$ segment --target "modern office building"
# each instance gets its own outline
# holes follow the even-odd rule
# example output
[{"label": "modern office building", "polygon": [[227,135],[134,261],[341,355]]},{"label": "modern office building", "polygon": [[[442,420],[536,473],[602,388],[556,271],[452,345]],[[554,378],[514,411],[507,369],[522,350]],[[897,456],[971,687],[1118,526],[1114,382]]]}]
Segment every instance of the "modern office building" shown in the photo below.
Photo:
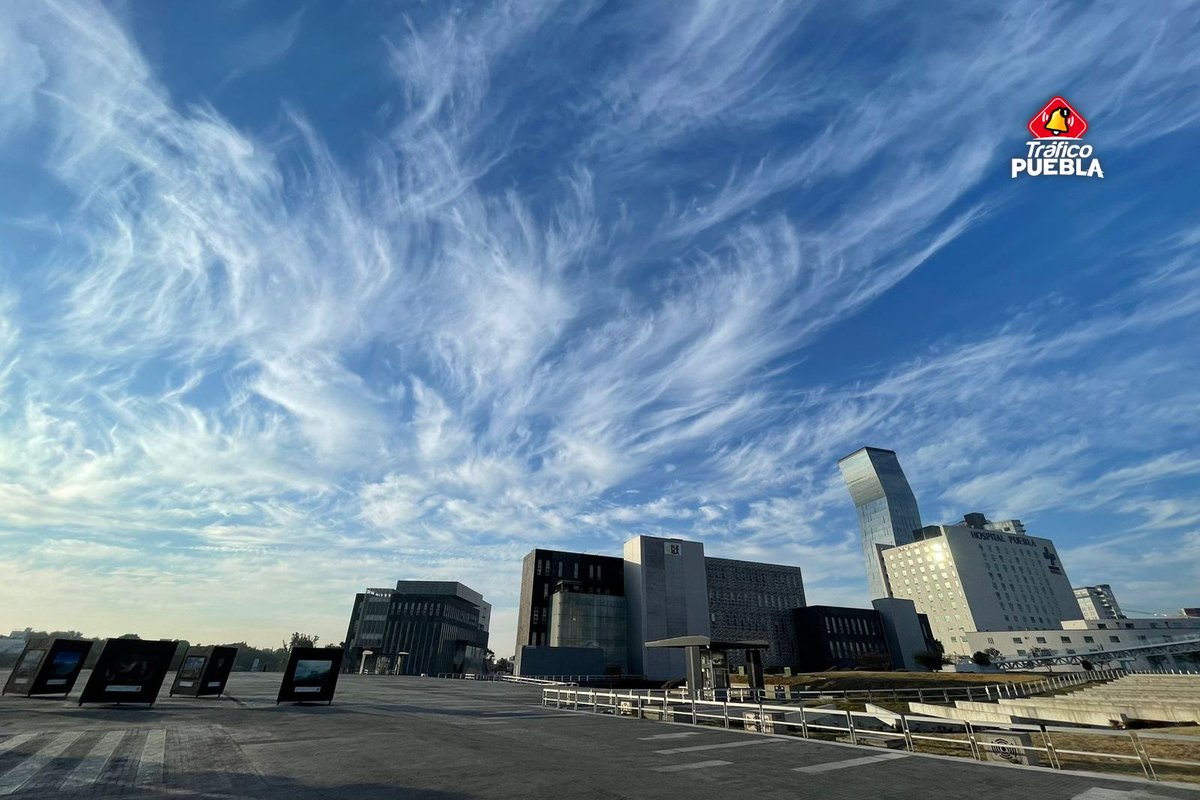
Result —
[{"label": "modern office building", "polygon": [[[710,557],[704,557],[711,635],[714,640],[726,642],[762,640],[771,642],[772,646],[761,654],[763,668],[795,666],[800,660],[793,614],[794,610],[806,605],[801,569],[797,567]],[[733,668],[745,666],[745,651],[735,649],[728,653],[728,667]]]},{"label": "modern office building", "polygon": [[[515,673],[522,676],[578,674],[579,665],[603,663],[605,672],[644,676],[652,680],[668,680],[685,674],[684,652],[679,649],[645,647],[647,642],[683,636],[709,636],[720,642],[763,640],[771,642],[762,660],[765,667],[793,666],[799,654],[791,610],[805,604],[802,576],[798,567],[706,557],[701,542],[636,535],[625,543],[622,558],[535,549],[524,561]],[[734,667],[742,665],[743,649],[731,649]],[[602,651],[602,662],[599,655],[583,652],[590,648]]]},{"label": "modern office building", "polygon": [[919,613],[927,614],[934,635],[950,654],[969,655],[973,652],[965,634],[971,631],[998,631],[1058,627],[1063,621],[1079,618],[1079,605],[1051,540],[1028,536],[1019,520],[989,522],[981,513],[966,514],[963,524],[926,526],[915,533],[917,541],[882,552],[894,596],[913,600]]},{"label": "modern office building", "polygon": [[919,510],[915,498],[894,451],[868,447],[864,447],[839,460],[838,464],[857,511],[871,599],[893,596],[881,554],[889,548],[914,542],[914,531],[922,527]]},{"label": "modern office building", "polygon": [[370,672],[395,674],[482,673],[487,647],[491,607],[479,593],[460,583],[445,581],[399,581],[394,589],[369,589],[356,595],[346,638],[345,669],[357,672],[364,664]]},{"label": "modern office building", "polygon": [[1111,588],[1107,583],[1091,586],[1077,587],[1073,590],[1082,614],[1082,618],[1086,620],[1113,620],[1125,618]]},{"label": "modern office building", "polygon": [[[579,674],[625,674],[628,662],[626,645],[628,612],[626,598],[622,595],[585,593],[581,582],[563,580],[550,595],[549,647],[554,648],[599,648],[603,653],[602,665],[598,672],[574,673]],[[557,674],[572,674],[572,670]]]},{"label": "modern office building", "polygon": [[[969,632],[965,634],[968,646],[973,652],[995,648],[1006,658],[1032,656],[1080,655],[1200,637],[1200,619],[1180,617],[1176,618],[1159,618],[1103,620],[1070,620],[1063,623],[1061,628]],[[1126,656],[1109,662],[1101,655],[1091,657],[1096,664],[1129,669],[1181,669],[1196,672],[1196,662],[1172,655]]]},{"label": "modern office building", "polygon": [[579,593],[621,597],[625,594],[624,561],[617,557],[544,549],[538,548],[526,555],[523,562],[515,656],[515,674],[521,675],[522,647],[527,646],[539,647],[550,646],[551,610],[551,595],[561,582],[569,582],[573,591]]}]

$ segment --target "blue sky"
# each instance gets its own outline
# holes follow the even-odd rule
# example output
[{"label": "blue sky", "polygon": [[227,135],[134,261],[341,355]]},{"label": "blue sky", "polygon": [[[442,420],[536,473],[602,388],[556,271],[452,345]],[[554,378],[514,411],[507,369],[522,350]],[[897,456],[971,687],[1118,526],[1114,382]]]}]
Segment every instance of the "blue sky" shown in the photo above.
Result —
[{"label": "blue sky", "polygon": [[[864,443],[897,449],[927,521],[951,521],[970,511],[1024,519],[1031,533],[1055,539],[1074,583],[1110,582],[1125,606],[1157,612],[1200,603],[1200,222],[1195,138],[1200,124],[1200,8],[1191,3],[1101,4],[726,3],[20,3],[0,17],[0,625],[271,643],[298,629],[341,641],[354,591],[407,578],[462,579],[494,602],[493,647],[512,652],[521,555],[536,546],[616,553],[631,534],[672,534],[703,540],[709,554],[800,564],[812,602],[864,604],[867,596],[853,512],[835,460]],[[1023,154],[1028,118],[1058,93],[1085,115],[1105,179],[1009,178],[1009,158]]]}]

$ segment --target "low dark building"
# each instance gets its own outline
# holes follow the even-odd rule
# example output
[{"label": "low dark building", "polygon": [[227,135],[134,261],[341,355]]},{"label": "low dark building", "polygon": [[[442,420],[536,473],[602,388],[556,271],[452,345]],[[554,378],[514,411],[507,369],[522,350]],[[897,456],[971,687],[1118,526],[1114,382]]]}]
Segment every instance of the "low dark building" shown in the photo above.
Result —
[{"label": "low dark building", "polygon": [[891,656],[882,622],[877,611],[869,609],[823,606],[810,606],[793,610],[799,646],[798,669],[804,672],[824,671],[832,668],[849,669],[860,666],[876,666],[885,670],[891,663]]},{"label": "low dark building", "polygon": [[933,635],[926,615],[914,613],[910,601],[887,599],[883,608],[862,608],[815,606],[795,609],[793,613],[799,647],[798,669],[808,672],[861,667],[870,669],[917,668],[912,657],[917,651],[933,648]]},{"label": "low dark building", "polygon": [[344,669],[354,673],[364,668],[368,672],[392,674],[482,673],[487,649],[491,607],[480,594],[460,583],[444,581],[399,581],[395,589],[370,589],[356,595],[346,639]]}]

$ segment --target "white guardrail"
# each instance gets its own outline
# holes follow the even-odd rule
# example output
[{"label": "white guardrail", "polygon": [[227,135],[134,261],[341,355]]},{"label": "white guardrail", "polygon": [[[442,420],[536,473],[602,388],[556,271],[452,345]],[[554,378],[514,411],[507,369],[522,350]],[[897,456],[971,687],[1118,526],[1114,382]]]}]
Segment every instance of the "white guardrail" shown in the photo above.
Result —
[{"label": "white guardrail", "polygon": [[[628,717],[737,728],[769,734],[838,741],[1006,763],[1045,766],[1058,770],[1113,771],[1137,775],[1136,763],[1145,779],[1172,780],[1200,775],[1200,737],[1136,731],[1023,724],[982,723],[880,710],[860,711],[720,699],[691,699],[677,690],[615,691],[544,687],[542,702],[544,707]],[[890,690],[874,690],[877,697],[891,697]],[[946,690],[953,695],[958,686]]]}]

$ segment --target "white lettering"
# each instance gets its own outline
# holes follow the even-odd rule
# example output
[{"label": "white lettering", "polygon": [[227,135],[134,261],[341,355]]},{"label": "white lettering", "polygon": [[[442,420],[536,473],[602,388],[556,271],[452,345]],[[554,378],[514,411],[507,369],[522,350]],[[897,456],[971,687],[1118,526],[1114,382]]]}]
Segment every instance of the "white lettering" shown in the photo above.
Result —
[{"label": "white lettering", "polygon": [[1028,160],[1023,158],[1013,158],[1011,161],[1011,178],[1015,179],[1020,173],[1025,172],[1028,165]]},{"label": "white lettering", "polygon": [[1094,149],[1092,145],[1088,144],[1080,147],[1079,153],[1079,157],[1087,159],[1091,157]]},{"label": "white lettering", "polygon": [[1098,159],[1093,159],[1090,163],[1086,177],[1098,177],[1102,179],[1105,177]]}]

